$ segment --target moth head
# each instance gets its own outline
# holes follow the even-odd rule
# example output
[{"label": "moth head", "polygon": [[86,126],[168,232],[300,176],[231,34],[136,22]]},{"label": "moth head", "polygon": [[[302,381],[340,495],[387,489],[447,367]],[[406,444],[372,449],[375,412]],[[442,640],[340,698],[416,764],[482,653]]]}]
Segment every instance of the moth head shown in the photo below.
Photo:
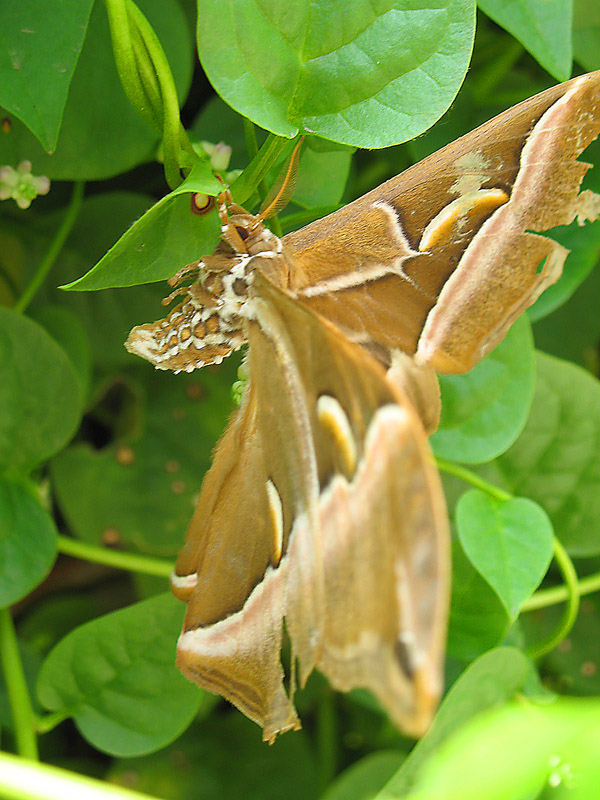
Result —
[{"label": "moth head", "polygon": [[[289,271],[282,253],[282,242],[263,223],[261,218],[250,213],[233,201],[228,189],[216,198],[217,211],[221,224],[221,240],[214,252],[180,269],[168,282],[174,291],[162,301],[166,306],[181,295],[184,299],[162,320],[134,327],[124,345],[128,351],[149,361],[158,369],[190,372],[205,365],[218,364],[234,350],[238,349],[247,341],[244,326],[244,308],[256,268],[285,285]],[[194,214],[204,213],[192,196],[192,210]],[[206,212],[211,211],[212,205],[206,202]]]}]

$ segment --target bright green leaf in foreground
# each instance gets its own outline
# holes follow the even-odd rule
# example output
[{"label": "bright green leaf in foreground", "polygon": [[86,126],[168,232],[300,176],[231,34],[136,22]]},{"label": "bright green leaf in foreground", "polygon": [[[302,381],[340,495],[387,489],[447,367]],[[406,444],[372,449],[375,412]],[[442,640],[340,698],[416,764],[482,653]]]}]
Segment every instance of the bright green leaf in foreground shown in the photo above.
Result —
[{"label": "bright green leaf in foreground", "polygon": [[48,457],[65,445],[74,432],[79,419],[81,396],[79,380],[70,360],[61,348],[36,322],[8,309],[0,308],[0,465],[30,468]]},{"label": "bright green leaf in foreground", "polygon": [[512,327],[501,344],[466,375],[440,377],[442,414],[438,431],[430,439],[436,456],[465,463],[479,463],[491,460],[513,443],[525,425],[532,398],[535,373],[531,330],[526,318],[522,316]]},{"label": "bright green leaf in foreground", "polygon": [[332,140],[363,147],[381,147],[402,142],[424,131],[449,107],[465,75],[472,48],[475,4],[470,0],[441,0],[433,5],[416,0],[379,0],[375,2],[338,0],[318,5],[306,0],[270,0],[269,4],[240,0],[198,0],[198,51],[203,66],[214,88],[228,104],[263,127],[281,136],[291,137],[304,130]]},{"label": "bright green leaf in foreground", "polygon": [[178,672],[174,663],[175,644],[182,622],[184,607],[169,594],[163,594],[104,616],[83,625],[71,632],[51,651],[42,668],[38,683],[38,697],[45,707],[72,717],[82,734],[97,748],[112,754],[126,756],[140,755],[159,749],[175,739],[190,724],[205,696]]},{"label": "bright green leaf in foreground", "polygon": [[40,503],[34,492],[34,488],[23,481],[0,476],[0,608],[6,607],[20,600],[39,584],[46,577],[56,557],[57,533],[54,521]]},{"label": "bright green leaf in foreground", "polygon": [[473,490],[464,494],[457,505],[456,514],[458,533],[463,549],[471,562],[497,593],[512,618],[516,618],[522,605],[538,586],[546,572],[552,557],[553,543],[552,525],[543,509],[532,501],[524,498],[498,500],[479,490]]},{"label": "bright green leaf in foreground", "polygon": [[[532,669],[531,664],[521,652],[513,648],[504,647],[489,651],[468,667],[452,687],[443,701],[429,731],[418,743],[396,774],[377,796],[377,800],[387,800],[404,797],[430,758],[450,736],[462,727],[465,723],[483,710],[502,705],[524,686]],[[447,799],[443,793],[438,798]]]},{"label": "bright green leaf in foreground", "polygon": [[571,798],[575,800],[592,800],[598,795],[598,763],[600,759],[600,700],[582,699],[558,699],[549,704],[517,703],[480,715],[443,745],[424,767],[422,775],[407,800],[479,800],[514,800],[518,798],[537,798],[544,788],[543,798]]}]

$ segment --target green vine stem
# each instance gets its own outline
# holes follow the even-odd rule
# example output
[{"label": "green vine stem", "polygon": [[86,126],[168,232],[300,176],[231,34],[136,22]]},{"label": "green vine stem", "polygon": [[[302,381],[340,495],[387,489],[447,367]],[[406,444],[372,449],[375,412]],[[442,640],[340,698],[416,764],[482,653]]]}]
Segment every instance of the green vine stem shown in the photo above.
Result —
[{"label": "green vine stem", "polygon": [[[35,717],[24,674],[11,612],[9,608],[2,608],[0,612],[0,657],[13,720],[17,751],[23,757],[34,761],[38,761],[38,752],[35,728]],[[0,767],[0,775],[3,773]]]},{"label": "green vine stem", "polygon": [[0,753],[0,796],[6,800],[78,800],[83,797],[87,800],[157,800],[148,795],[136,792],[62,769],[28,761],[6,753]]},{"label": "green vine stem", "polygon": [[458,464],[436,457],[436,463],[440,471],[455,476],[475,487],[483,491],[492,497],[500,501],[506,501],[514,498],[511,494],[488,482],[466,468]]},{"label": "green vine stem", "polygon": [[167,560],[149,556],[109,549],[64,536],[58,535],[58,548],[60,552],[81,559],[138,573],[165,578],[169,578],[173,568],[173,563]]},{"label": "green vine stem", "polygon": [[84,191],[84,182],[75,182],[70,201],[64,217],[46,253],[35,274],[15,305],[15,310],[21,313],[26,309],[47,276],[64,245],[78,217],[82,203]]},{"label": "green vine stem", "polygon": [[567,636],[577,618],[580,602],[580,594],[577,574],[571,560],[566,551],[558,539],[554,536],[554,557],[563,575],[568,594],[566,607],[559,623],[549,636],[528,650],[528,655],[533,659],[538,659],[550,652]]}]

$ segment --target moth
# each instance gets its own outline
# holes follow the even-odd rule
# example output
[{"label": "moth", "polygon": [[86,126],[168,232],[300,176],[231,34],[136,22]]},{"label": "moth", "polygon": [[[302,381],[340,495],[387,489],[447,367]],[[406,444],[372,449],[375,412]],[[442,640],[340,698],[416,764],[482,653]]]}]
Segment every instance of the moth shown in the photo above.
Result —
[{"label": "moth", "polygon": [[[265,740],[300,725],[293,703],[295,689],[317,667],[338,690],[365,687],[373,692],[396,724],[416,736],[426,731],[441,693],[449,598],[449,528],[442,489],[426,439],[438,422],[439,402],[436,373],[465,373],[499,342],[517,316],[560,276],[568,250],[542,233],[557,226],[596,219],[600,211],[600,196],[579,188],[589,166],[577,158],[600,131],[600,71],[573,79],[520,103],[338,211],[280,239],[257,217],[235,204],[226,190],[217,200],[223,235],[215,252],[184,268],[170,281],[184,298],[162,321],[134,327],[125,346],[163,370],[188,371],[217,362],[247,343],[249,376],[241,405],[218,445],[171,581],[174,593],[188,604],[176,660],[183,673],[202,687],[223,695],[263,728]],[[291,652],[289,674],[285,676],[281,658],[284,624]]]}]

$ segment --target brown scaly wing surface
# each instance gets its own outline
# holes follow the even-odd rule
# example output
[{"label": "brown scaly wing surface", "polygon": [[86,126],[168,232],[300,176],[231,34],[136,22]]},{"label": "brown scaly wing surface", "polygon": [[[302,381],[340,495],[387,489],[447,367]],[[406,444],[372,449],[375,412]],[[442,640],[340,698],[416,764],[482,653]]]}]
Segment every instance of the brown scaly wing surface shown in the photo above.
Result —
[{"label": "brown scaly wing surface", "polygon": [[578,189],[589,166],[576,159],[600,131],[600,71],[585,75],[550,89],[515,106],[333,214],[284,237],[284,246],[296,256],[298,268],[292,288],[303,303],[338,325],[351,338],[370,347],[400,349],[441,372],[465,372],[500,341],[514,319],[560,276],[567,249],[539,233],[561,225],[595,219],[600,211],[600,197]]},{"label": "brown scaly wing surface", "polygon": [[416,734],[425,731],[440,695],[448,600],[449,540],[443,495],[419,420],[401,391],[386,379],[384,370],[373,358],[257,273],[252,287],[248,322],[250,381],[243,405],[218,447],[173,578],[175,592],[189,603],[177,651],[181,671],[201,686],[224,695],[264,728],[264,738],[271,741],[277,733],[299,725],[293,705],[294,676],[289,696],[284,689],[280,655],[283,619],[290,637],[293,665],[298,658],[301,684],[316,665],[338,689],[366,686],[378,697],[396,724]]}]

